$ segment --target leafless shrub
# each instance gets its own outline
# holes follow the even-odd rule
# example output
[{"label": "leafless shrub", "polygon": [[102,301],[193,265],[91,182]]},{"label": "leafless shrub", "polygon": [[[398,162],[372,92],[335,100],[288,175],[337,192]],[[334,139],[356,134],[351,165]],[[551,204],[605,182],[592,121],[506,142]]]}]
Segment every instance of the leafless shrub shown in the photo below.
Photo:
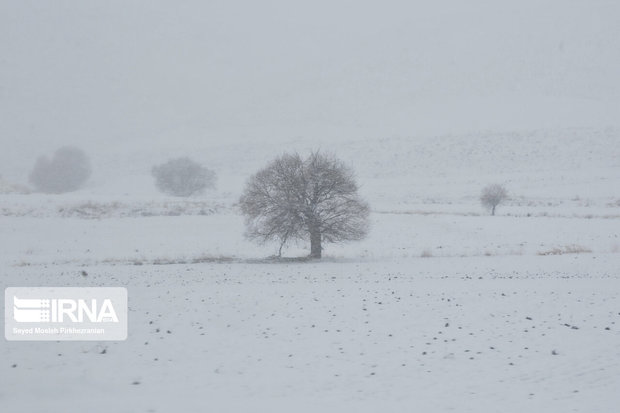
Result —
[{"label": "leafless shrub", "polygon": [[501,204],[508,196],[506,189],[502,185],[498,184],[492,184],[485,187],[482,191],[480,198],[480,200],[483,206],[491,210],[491,214],[495,216],[495,211],[497,206]]},{"label": "leafless shrub", "polygon": [[66,146],[61,148],[56,151],[51,159],[44,156],[38,158],[29,177],[29,181],[37,190],[48,193],[62,193],[78,190],[87,180],[91,174],[91,169],[90,162],[86,154],[79,148]]},{"label": "leafless shrub", "polygon": [[113,201],[107,202],[89,201],[74,203],[64,203],[55,205],[48,203],[31,207],[18,204],[0,207],[0,216],[9,216],[20,217],[24,216],[35,217],[55,217],[89,219],[164,216],[181,216],[198,215],[205,216],[213,214],[223,208],[222,204],[210,201],[183,199],[163,202],[159,201],[134,202],[128,203]]},{"label": "leafless shrub", "polygon": [[16,267],[25,267],[33,265],[33,263],[24,260],[20,260],[13,265]]},{"label": "leafless shrub", "polygon": [[205,254],[193,257],[182,256],[170,258],[165,256],[157,257],[151,259],[143,257],[135,258],[107,258],[99,262],[108,265],[132,265],[136,266],[147,265],[177,265],[182,264],[187,265],[191,264],[212,263],[228,263],[238,261],[237,259],[231,256],[217,255],[209,255]]},{"label": "leafless shrub", "polygon": [[152,168],[152,175],[154,176],[156,185],[159,190],[169,195],[185,197],[201,192],[208,188],[214,188],[216,176],[214,172],[206,168],[186,157],[180,158],[172,159],[165,163]]},{"label": "leafless shrub", "polygon": [[367,204],[359,198],[353,172],[339,160],[333,156],[315,152],[304,160],[297,154],[285,154],[276,159],[249,179],[240,201],[241,210],[246,217],[246,236],[261,242],[278,241],[280,246],[278,255],[281,255],[282,247],[290,240],[298,239],[309,240],[311,245],[311,257],[320,259],[322,251],[322,242],[333,242],[363,239],[367,233],[369,208]]},{"label": "leafless shrub", "polygon": [[557,247],[547,251],[540,252],[537,254],[543,256],[552,255],[576,254],[583,253],[590,253],[593,251],[588,248],[578,245],[567,245],[563,247]]},{"label": "leafless shrub", "polygon": [[87,219],[97,219],[111,215],[113,211],[119,210],[122,206],[119,202],[99,203],[90,201],[69,207],[60,207],[58,210],[59,215],[63,217],[77,217]]}]

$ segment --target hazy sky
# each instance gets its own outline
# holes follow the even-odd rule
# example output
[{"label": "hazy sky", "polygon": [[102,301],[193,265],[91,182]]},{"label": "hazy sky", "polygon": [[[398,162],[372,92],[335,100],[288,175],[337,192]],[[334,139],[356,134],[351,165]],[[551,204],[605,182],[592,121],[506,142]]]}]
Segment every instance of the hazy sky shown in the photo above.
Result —
[{"label": "hazy sky", "polygon": [[64,143],[126,142],[131,140],[262,139],[295,136],[404,136],[426,130],[529,127],[550,124],[605,125],[620,117],[620,2],[599,0],[515,1],[227,1],[21,1],[0,0],[0,142],[10,150],[45,149]]}]

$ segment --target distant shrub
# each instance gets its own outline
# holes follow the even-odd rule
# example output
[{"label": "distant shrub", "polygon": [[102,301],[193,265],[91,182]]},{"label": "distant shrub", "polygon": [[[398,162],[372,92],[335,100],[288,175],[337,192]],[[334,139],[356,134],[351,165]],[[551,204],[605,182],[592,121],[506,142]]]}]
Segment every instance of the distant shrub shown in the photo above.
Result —
[{"label": "distant shrub", "polygon": [[74,191],[82,187],[91,175],[91,167],[90,162],[85,152],[78,148],[69,146],[59,148],[49,160],[45,155],[38,158],[29,176],[29,182],[39,191],[49,193],[61,193]]},{"label": "distant shrub", "polygon": [[420,255],[421,258],[429,258],[433,256],[432,251],[428,249],[426,249],[422,251]]},{"label": "distant shrub", "polygon": [[589,248],[578,245],[568,245],[558,248],[554,248],[550,250],[546,251],[539,252],[538,255],[546,256],[547,255],[558,255],[571,254],[590,253],[593,251]]},{"label": "distant shrub", "polygon": [[158,189],[164,193],[175,196],[186,197],[203,191],[207,188],[213,188],[215,185],[216,174],[212,171],[206,168],[186,157],[180,158],[172,159],[165,163],[152,168],[152,174],[155,179],[155,183]]}]

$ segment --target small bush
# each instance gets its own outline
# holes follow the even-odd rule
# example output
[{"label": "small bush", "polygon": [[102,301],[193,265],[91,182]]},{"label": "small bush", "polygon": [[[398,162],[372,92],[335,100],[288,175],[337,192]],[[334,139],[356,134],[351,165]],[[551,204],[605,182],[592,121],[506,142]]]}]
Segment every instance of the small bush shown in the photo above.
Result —
[{"label": "small bush", "polygon": [[186,157],[173,159],[165,163],[152,168],[152,174],[155,179],[155,184],[160,191],[169,195],[185,197],[201,192],[208,188],[213,188],[215,185],[215,180],[216,176],[214,172],[206,168]]},{"label": "small bush", "polygon": [[30,183],[39,191],[49,193],[61,193],[74,191],[82,187],[91,175],[91,167],[90,162],[86,154],[79,148],[66,146],[61,148],[56,151],[51,159],[44,156],[38,158],[29,177]]}]

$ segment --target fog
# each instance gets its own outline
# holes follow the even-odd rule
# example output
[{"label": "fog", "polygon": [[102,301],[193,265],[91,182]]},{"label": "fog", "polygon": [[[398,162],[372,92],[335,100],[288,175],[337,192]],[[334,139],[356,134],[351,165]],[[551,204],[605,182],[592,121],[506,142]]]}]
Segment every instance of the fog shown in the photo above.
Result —
[{"label": "fog", "polygon": [[0,6],[0,142],[2,146],[0,174],[21,180],[36,156],[68,143],[113,156],[134,145],[208,145],[223,142],[299,139],[303,140],[408,137],[424,134],[575,126],[616,127],[620,118],[620,3],[609,1],[527,1],[497,2],[477,0],[473,2],[369,1],[260,2],[196,1],[106,1],[2,2]]}]

